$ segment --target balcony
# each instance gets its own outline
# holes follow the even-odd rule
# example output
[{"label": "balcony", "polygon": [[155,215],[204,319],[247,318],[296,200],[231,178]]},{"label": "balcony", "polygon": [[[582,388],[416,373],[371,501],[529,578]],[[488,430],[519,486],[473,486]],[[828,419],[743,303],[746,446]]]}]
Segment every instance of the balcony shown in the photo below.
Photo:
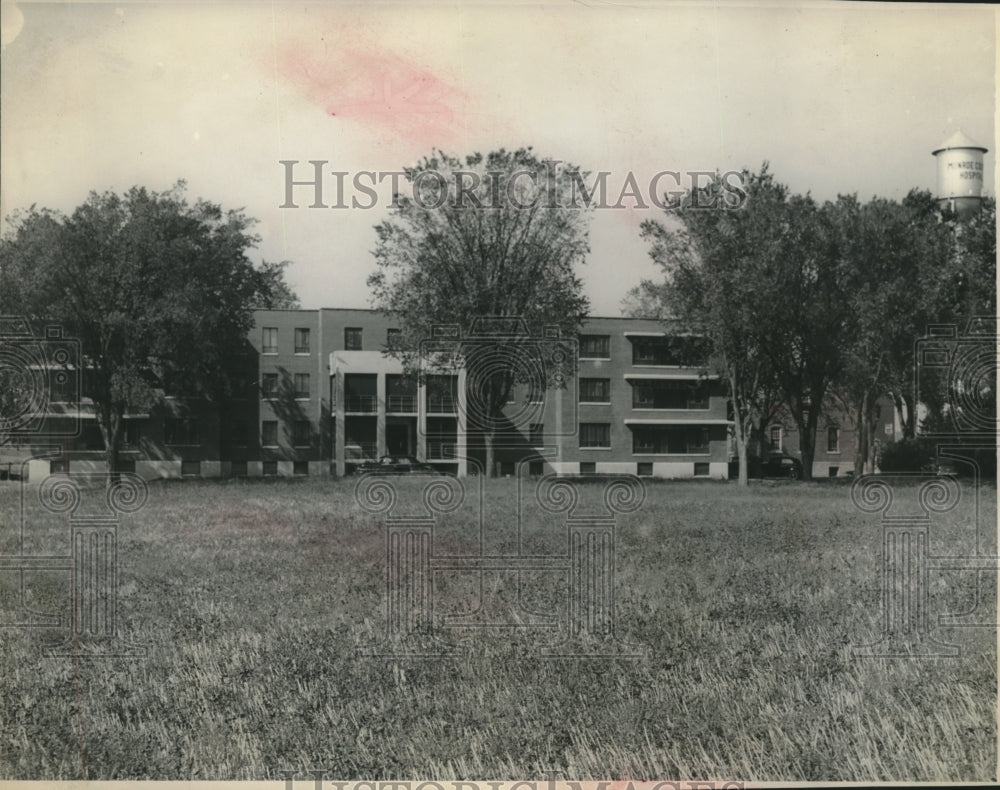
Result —
[{"label": "balcony", "polygon": [[345,411],[349,413],[377,413],[377,397],[374,395],[353,395],[347,394],[344,399]]},{"label": "balcony", "polygon": [[427,410],[428,414],[453,414],[456,412],[455,399],[449,396],[427,396]]},{"label": "balcony", "polygon": [[416,396],[410,395],[389,395],[387,399],[387,412],[392,413],[414,413],[417,411],[416,404],[417,403]]}]

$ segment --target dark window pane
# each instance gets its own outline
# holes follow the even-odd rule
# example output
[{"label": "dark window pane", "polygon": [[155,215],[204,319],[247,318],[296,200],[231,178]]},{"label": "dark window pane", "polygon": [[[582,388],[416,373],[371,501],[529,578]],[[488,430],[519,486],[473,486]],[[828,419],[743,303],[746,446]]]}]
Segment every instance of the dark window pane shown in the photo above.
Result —
[{"label": "dark window pane", "polygon": [[579,355],[581,359],[591,358],[610,359],[610,336],[606,335],[581,335],[579,338]]}]

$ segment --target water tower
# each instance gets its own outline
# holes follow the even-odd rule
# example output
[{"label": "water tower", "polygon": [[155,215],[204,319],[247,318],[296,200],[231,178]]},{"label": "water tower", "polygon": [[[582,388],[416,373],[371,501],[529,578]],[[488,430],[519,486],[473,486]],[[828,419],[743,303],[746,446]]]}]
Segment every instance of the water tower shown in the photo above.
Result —
[{"label": "water tower", "polygon": [[988,149],[975,142],[960,130],[939,145],[933,152],[938,161],[938,173],[937,196],[942,208],[949,208],[962,216],[978,209],[981,203],[984,179],[983,158]]}]

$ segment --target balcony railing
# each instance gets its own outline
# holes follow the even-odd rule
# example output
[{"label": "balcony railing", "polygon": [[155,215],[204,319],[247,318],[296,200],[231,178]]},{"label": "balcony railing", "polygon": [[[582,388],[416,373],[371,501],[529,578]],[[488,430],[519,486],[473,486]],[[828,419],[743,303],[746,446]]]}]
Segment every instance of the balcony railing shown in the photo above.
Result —
[{"label": "balcony railing", "polygon": [[345,395],[344,401],[345,403],[345,412],[375,413],[377,410],[377,398],[373,395]]},{"label": "balcony railing", "polygon": [[390,395],[387,399],[387,412],[408,413],[416,412],[416,397],[411,395]]},{"label": "balcony railing", "polygon": [[454,414],[456,410],[455,405],[455,398],[448,396],[428,396],[427,401],[427,412],[430,414]]},{"label": "balcony railing", "polygon": [[456,443],[453,441],[437,441],[429,440],[427,443],[427,458],[430,460],[454,459],[456,454]]},{"label": "balcony railing", "polygon": [[377,456],[377,444],[374,442],[356,442],[349,440],[345,443],[345,461],[355,461],[374,460]]}]

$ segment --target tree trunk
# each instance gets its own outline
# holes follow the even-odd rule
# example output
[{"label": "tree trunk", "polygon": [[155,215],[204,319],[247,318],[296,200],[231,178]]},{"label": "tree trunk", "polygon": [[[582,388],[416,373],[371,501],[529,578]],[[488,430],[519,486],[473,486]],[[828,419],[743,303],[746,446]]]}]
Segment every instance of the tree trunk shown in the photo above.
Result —
[{"label": "tree trunk", "polygon": [[912,439],[915,435],[915,408],[911,398],[902,392],[894,392],[892,397],[897,417],[902,429],[902,438]]},{"label": "tree trunk", "polygon": [[120,479],[119,465],[121,430],[124,408],[116,405],[110,405],[99,410],[99,424],[105,444],[105,456],[111,483],[117,483]]},{"label": "tree trunk", "polygon": [[485,452],[485,474],[487,478],[491,478],[495,477],[494,444],[494,439],[492,430],[488,430],[483,433]]},{"label": "tree trunk", "polygon": [[747,442],[742,430],[736,430],[736,440],[739,464],[738,481],[738,485],[744,487],[748,487],[748,463]]},{"label": "tree trunk", "polygon": [[854,457],[854,464],[855,474],[859,475],[867,473],[866,469],[868,457],[868,437],[865,429],[867,422],[866,417],[868,394],[866,391],[857,408],[855,423],[856,445]]},{"label": "tree trunk", "polygon": [[875,423],[874,412],[870,405],[869,412],[867,413],[864,427],[867,453],[865,468],[865,473],[872,474],[875,472]]},{"label": "tree trunk", "polygon": [[813,478],[813,463],[815,452],[815,430],[817,418],[817,407],[810,407],[809,418],[804,424],[801,418],[801,413],[795,417],[800,432],[799,436],[800,458],[802,465],[802,480],[810,482]]},{"label": "tree trunk", "polygon": [[[732,397],[732,405],[734,422],[733,426],[739,463],[738,484],[743,487],[748,487],[747,446],[749,438],[748,434],[752,433],[752,421],[748,419],[744,420],[736,397]],[[730,382],[731,392],[735,393],[736,389],[731,379]]]}]

